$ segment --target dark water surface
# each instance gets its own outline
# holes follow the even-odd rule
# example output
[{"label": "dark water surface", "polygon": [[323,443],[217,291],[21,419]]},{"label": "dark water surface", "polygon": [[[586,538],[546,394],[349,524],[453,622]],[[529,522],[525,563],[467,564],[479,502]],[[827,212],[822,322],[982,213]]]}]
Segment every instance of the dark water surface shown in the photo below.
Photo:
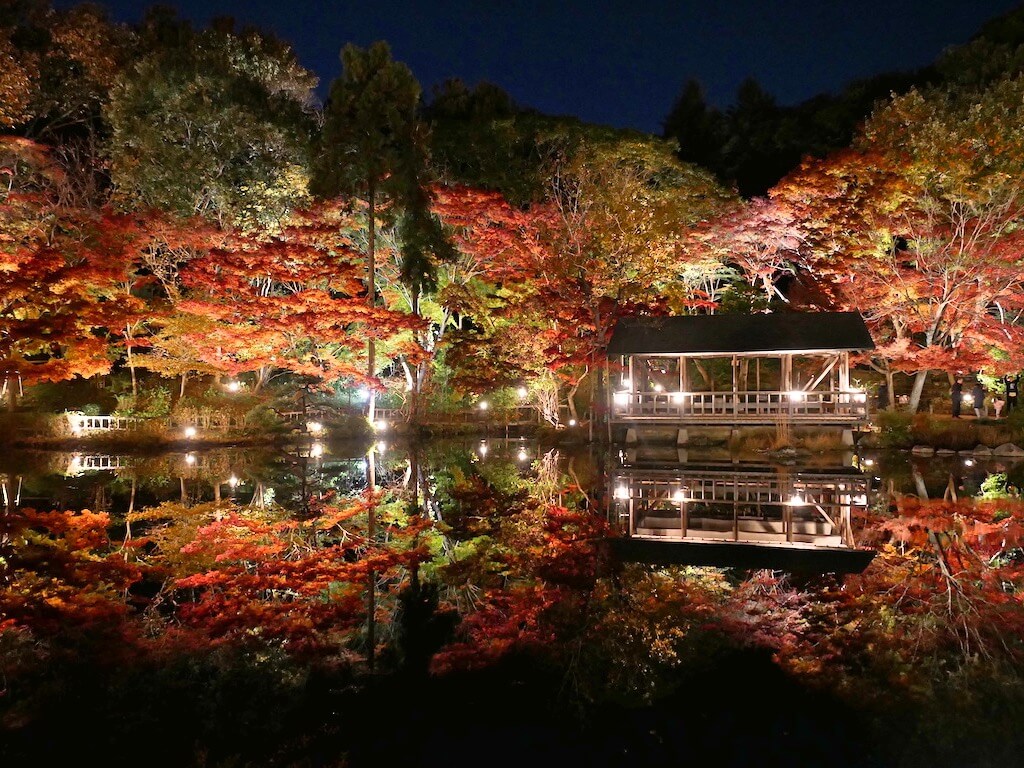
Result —
[{"label": "dark water surface", "polygon": [[[430,554],[369,569],[370,591],[331,585],[322,599],[368,606],[337,631],[337,650],[310,661],[289,642],[247,638],[229,620],[200,625],[210,645],[190,654],[165,649],[137,665],[103,651],[101,633],[65,625],[21,633],[3,644],[2,750],[10,765],[59,763],[72,755],[106,751],[112,762],[178,765],[678,765],[709,761],[722,765],[1010,765],[1019,755],[1020,681],[982,651],[967,647],[958,663],[915,649],[936,633],[931,619],[909,619],[876,604],[899,585],[883,573],[907,548],[894,549],[867,528],[901,496],[954,501],[1019,487],[1024,464],[964,454],[925,458],[889,452],[774,457],[659,448],[545,447],[524,439],[476,439],[416,445],[310,442],[286,450],[224,449],[141,456],[11,451],[0,457],[0,505],[11,518],[21,509],[107,512],[111,542],[143,540],[157,528],[145,511],[169,503],[177,510],[210,508],[209,526],[231,508],[251,522],[319,521],[330,506],[364,498],[370,486],[383,494],[368,533],[394,549],[407,529]],[[148,643],[203,620],[179,610],[186,594],[159,582],[160,567],[122,595],[129,619],[150,622]],[[47,557],[17,550],[37,545],[18,533],[4,540],[10,588],[27,591],[15,608],[69,575],[50,575]],[[189,540],[158,538],[138,549],[139,560],[190,550]],[[258,575],[261,563],[248,559],[234,567]],[[52,579],[18,580],[27,567]],[[606,541],[639,543],[640,548],[604,547]]]}]

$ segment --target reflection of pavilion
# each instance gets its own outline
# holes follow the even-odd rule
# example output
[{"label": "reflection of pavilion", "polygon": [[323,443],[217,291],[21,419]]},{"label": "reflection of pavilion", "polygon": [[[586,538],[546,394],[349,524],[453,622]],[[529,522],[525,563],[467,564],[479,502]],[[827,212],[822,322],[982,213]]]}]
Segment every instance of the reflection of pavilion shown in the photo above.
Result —
[{"label": "reflection of pavilion", "polygon": [[626,460],[610,477],[610,518],[624,537],[616,542],[625,558],[649,562],[778,568],[792,570],[851,572],[863,570],[874,554],[855,547],[852,519],[853,509],[867,506],[868,479],[858,470],[850,466],[798,467],[745,463],[636,463]]}]

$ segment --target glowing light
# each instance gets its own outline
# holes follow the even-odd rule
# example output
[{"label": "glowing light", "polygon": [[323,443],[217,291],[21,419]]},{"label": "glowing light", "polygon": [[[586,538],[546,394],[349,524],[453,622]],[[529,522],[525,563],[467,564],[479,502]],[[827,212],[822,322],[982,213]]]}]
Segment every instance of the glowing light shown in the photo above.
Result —
[{"label": "glowing light", "polygon": [[379,432],[387,431],[388,427],[388,422],[384,420],[378,420],[374,422],[374,429]]},{"label": "glowing light", "polygon": [[240,383],[237,381],[231,381],[227,383],[226,387],[229,392],[238,392],[241,387]]},{"label": "glowing light", "polygon": [[613,396],[613,401],[616,406],[624,406],[629,404],[630,398],[630,393],[626,392],[616,392]]},{"label": "glowing light", "polygon": [[366,401],[369,397],[369,390],[365,388],[360,388],[356,393],[357,399],[361,401]]},{"label": "glowing light", "polygon": [[874,465],[874,460],[870,458],[865,458],[863,461],[864,466],[868,466],[869,467]]},{"label": "glowing light", "polygon": [[799,506],[806,505],[807,503],[800,494],[795,494],[790,497],[789,504],[793,506]]},{"label": "glowing light", "polygon": [[386,452],[387,446],[386,441],[378,441],[376,445],[376,450],[380,453]]},{"label": "glowing light", "polygon": [[481,441],[479,447],[479,452],[482,458],[487,455],[489,449],[486,441]]},{"label": "glowing light", "polygon": [[186,465],[195,465],[196,461],[196,456],[191,453],[187,453],[184,458]]},{"label": "glowing light", "polygon": [[617,499],[629,499],[629,494],[628,489],[624,486],[616,486],[614,493],[614,497]]},{"label": "glowing light", "polygon": [[800,402],[806,399],[806,393],[801,390],[792,390],[787,393],[789,400],[795,402]]},{"label": "glowing light", "polygon": [[689,393],[684,392],[676,392],[671,394],[671,398],[672,402],[677,403],[683,403],[685,399]]},{"label": "glowing light", "polygon": [[974,400],[973,395],[969,394],[963,394],[962,397],[962,402],[967,405],[973,405]]},{"label": "glowing light", "polygon": [[853,495],[851,500],[853,505],[862,506],[867,506],[867,496],[868,495],[864,494]]},{"label": "glowing light", "polygon": [[232,474],[228,480],[229,485],[233,488],[238,486],[240,482],[238,478]]},{"label": "glowing light", "polygon": [[528,454],[526,450],[521,448],[518,452],[517,457],[519,461],[526,461],[528,457]]},{"label": "glowing light", "polygon": [[862,403],[866,402],[867,396],[865,392],[861,391],[855,391],[853,395],[854,402]]},{"label": "glowing light", "polygon": [[528,394],[528,389],[524,386],[520,386],[517,390],[518,397],[521,399],[525,399]]},{"label": "glowing light", "polygon": [[574,427],[578,424],[577,423],[576,419],[570,419],[569,421],[569,425],[570,427]]},{"label": "glowing light", "polygon": [[489,407],[489,403],[486,401],[480,401],[479,406],[480,410],[482,411],[486,411]]},{"label": "glowing light", "polygon": [[686,495],[683,489],[679,489],[674,492],[673,496],[673,500],[677,502],[681,502],[686,501]]},{"label": "glowing light", "polygon": [[975,465],[975,461],[969,458],[964,460],[964,462],[965,466],[970,467],[974,466]]},{"label": "glowing light", "polygon": [[310,451],[310,456],[314,458],[318,458],[322,456],[324,452],[324,447],[320,442],[316,442],[311,445]]},{"label": "glowing light", "polygon": [[654,383],[653,390],[656,392],[661,392],[665,389],[664,388],[660,383],[656,383],[655,385]]},{"label": "glowing light", "polygon": [[311,421],[306,424],[307,432],[313,435],[319,435],[324,432],[324,428],[322,423],[315,421]]},{"label": "glowing light", "polygon": [[186,427],[183,434],[186,439],[191,439],[197,437],[197,431],[195,427],[191,426]]},{"label": "glowing light", "polygon": [[630,378],[626,377],[621,380],[621,386],[628,390],[632,388],[632,382]]}]

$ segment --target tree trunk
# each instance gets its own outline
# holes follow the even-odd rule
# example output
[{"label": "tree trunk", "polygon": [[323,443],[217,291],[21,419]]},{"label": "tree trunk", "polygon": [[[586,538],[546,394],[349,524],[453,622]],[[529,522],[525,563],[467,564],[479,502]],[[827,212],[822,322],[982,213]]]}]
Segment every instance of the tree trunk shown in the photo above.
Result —
[{"label": "tree trunk", "polygon": [[187,379],[188,379],[188,372],[186,371],[181,374],[181,382],[179,392],[179,400],[183,399],[185,395]]},{"label": "tree trunk", "polygon": [[[375,202],[376,187],[375,180],[371,178],[368,185],[368,219],[367,278],[367,300],[368,306],[372,311],[376,302],[375,277]],[[375,341],[371,335],[367,341],[368,365],[368,377],[372,380],[375,375],[376,361]],[[375,419],[376,388],[370,385],[367,406],[367,419],[372,424]]]},{"label": "tree trunk", "polygon": [[134,364],[134,360],[132,350],[132,340],[130,328],[126,328],[127,354],[127,361],[129,366],[132,389],[133,403],[133,408],[138,396],[138,391],[136,371]]},{"label": "tree trunk", "polygon": [[916,413],[919,407],[922,393],[929,371],[926,370],[916,372],[908,406],[909,413]]}]

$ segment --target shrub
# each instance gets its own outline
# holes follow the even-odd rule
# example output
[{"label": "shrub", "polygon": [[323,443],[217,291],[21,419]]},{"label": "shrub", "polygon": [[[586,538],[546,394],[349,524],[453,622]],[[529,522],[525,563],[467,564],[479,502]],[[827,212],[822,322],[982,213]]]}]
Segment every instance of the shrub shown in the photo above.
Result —
[{"label": "shrub", "polygon": [[877,415],[877,422],[879,429],[879,442],[883,447],[892,448],[910,447],[913,443],[913,438],[911,430],[913,418],[911,414],[897,411],[880,411]]}]

